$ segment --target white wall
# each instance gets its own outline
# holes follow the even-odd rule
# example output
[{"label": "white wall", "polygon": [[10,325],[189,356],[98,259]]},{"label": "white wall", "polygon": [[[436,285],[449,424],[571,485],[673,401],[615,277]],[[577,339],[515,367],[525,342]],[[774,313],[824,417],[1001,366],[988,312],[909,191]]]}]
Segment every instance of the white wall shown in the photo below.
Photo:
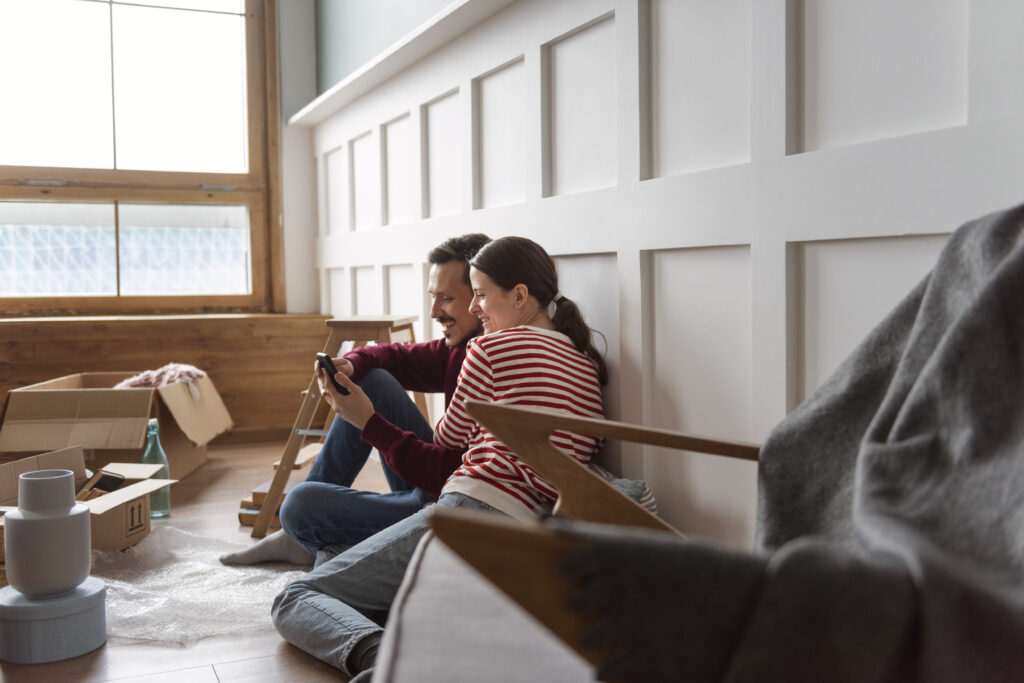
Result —
[{"label": "white wall", "polygon": [[[317,67],[314,74],[318,83],[318,92],[325,91],[361,67],[402,37],[445,7],[451,0],[315,0],[316,40],[311,42],[317,53]],[[283,0],[280,5],[290,5],[292,0]]]},{"label": "white wall", "polygon": [[[313,127],[319,194],[317,246],[321,310],[335,314],[393,312],[398,304],[426,319],[423,257],[432,245],[466,231],[530,236],[557,256],[565,291],[607,337],[613,378],[607,392],[609,417],[755,442],[822,381],[865,333],[928,269],[949,232],[968,219],[1019,202],[1024,171],[1024,89],[1017,87],[1024,65],[1019,38],[1024,6],[993,0],[869,0],[519,0],[502,9],[496,0],[469,0],[458,5],[495,6],[493,15],[377,85],[309,107],[292,125]],[[625,475],[650,479],[666,519],[687,532],[746,546],[753,536],[757,468],[751,464],[625,446],[611,458]]]},{"label": "white wall", "polygon": [[[317,229],[316,194],[317,181],[312,130],[303,127],[285,126],[281,140],[282,168],[284,268],[287,313],[319,312],[318,278],[313,258]],[[289,0],[278,4],[279,59],[282,119],[286,121],[316,96],[315,13],[315,0]]]}]

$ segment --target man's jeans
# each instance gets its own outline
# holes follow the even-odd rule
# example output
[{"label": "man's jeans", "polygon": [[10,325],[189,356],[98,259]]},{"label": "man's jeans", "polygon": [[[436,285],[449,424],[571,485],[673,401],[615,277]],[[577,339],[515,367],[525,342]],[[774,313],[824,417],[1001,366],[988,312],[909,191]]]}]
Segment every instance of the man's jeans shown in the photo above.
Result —
[{"label": "man's jeans", "polygon": [[348,657],[362,640],[368,637],[378,637],[417,543],[429,527],[429,516],[435,507],[471,509],[503,514],[486,504],[458,492],[442,495],[437,504],[422,510],[341,553],[291,584],[275,598],[272,611],[274,625],[286,640],[307,652],[351,675],[355,673],[348,666]]},{"label": "man's jeans", "polygon": [[[381,464],[391,493],[380,493],[351,489],[351,485],[373,448],[360,437],[362,431],[336,416],[320,453],[306,479],[287,494],[280,510],[280,517],[283,529],[313,554],[326,547],[344,548],[354,545],[416,512],[433,499],[429,494],[406,483],[382,460]],[[422,440],[432,443],[432,429],[405,390],[391,374],[381,369],[371,369],[359,383],[380,416],[401,429],[415,433]]]}]

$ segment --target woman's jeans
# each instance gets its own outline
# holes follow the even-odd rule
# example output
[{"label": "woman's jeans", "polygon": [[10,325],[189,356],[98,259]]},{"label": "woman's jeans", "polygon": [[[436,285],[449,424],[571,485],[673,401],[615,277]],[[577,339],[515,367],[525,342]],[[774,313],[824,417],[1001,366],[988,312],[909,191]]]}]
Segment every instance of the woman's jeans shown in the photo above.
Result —
[{"label": "woman's jeans", "polygon": [[[351,489],[351,485],[368,458],[373,447],[361,439],[361,430],[336,416],[320,453],[306,479],[287,494],[280,510],[280,517],[283,529],[314,555],[324,547],[344,548],[354,545],[416,512],[433,499],[429,494],[406,483],[382,460],[381,464],[391,493],[380,493]],[[433,431],[406,391],[391,374],[384,370],[375,368],[369,371],[358,384],[371,400],[377,413],[389,422],[406,431],[410,431],[426,442],[432,442]]]},{"label": "woman's jeans", "polygon": [[443,494],[439,501],[346,550],[291,584],[275,598],[272,611],[274,625],[285,639],[303,650],[351,675],[356,672],[348,667],[348,657],[362,640],[368,638],[379,639],[385,620],[417,543],[429,527],[429,517],[435,507],[480,510],[503,514],[484,503],[460,493]]}]

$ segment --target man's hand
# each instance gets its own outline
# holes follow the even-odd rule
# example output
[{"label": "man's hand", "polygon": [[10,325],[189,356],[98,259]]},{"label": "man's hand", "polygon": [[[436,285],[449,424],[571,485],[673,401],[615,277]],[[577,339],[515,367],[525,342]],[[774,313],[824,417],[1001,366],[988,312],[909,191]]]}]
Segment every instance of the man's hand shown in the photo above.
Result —
[{"label": "man's hand", "polygon": [[336,368],[347,377],[351,377],[354,371],[354,367],[351,362],[351,361],[343,357],[342,357],[332,359]]},{"label": "man's hand", "polygon": [[[372,402],[365,394],[348,376],[352,370],[351,362],[346,361],[342,363],[335,361],[338,371],[335,378],[338,383],[350,391],[348,396],[341,395],[331,383],[327,372],[316,363],[314,364],[317,381],[321,395],[340,417],[359,429],[362,430],[369,419],[375,412]],[[347,365],[347,371],[343,365]]]}]

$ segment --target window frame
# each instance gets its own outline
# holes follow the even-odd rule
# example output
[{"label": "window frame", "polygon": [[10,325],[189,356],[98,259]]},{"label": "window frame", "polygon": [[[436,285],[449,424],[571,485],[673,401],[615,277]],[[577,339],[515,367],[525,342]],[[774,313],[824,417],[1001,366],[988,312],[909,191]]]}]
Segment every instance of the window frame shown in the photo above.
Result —
[{"label": "window frame", "polygon": [[252,293],[243,295],[91,296],[0,297],[0,312],[9,316],[153,313],[276,312],[284,309],[280,172],[280,130],[276,0],[245,0],[248,150],[249,167],[247,173],[216,173],[18,166],[0,166],[0,200],[217,204],[246,205],[249,212],[251,275]]}]

